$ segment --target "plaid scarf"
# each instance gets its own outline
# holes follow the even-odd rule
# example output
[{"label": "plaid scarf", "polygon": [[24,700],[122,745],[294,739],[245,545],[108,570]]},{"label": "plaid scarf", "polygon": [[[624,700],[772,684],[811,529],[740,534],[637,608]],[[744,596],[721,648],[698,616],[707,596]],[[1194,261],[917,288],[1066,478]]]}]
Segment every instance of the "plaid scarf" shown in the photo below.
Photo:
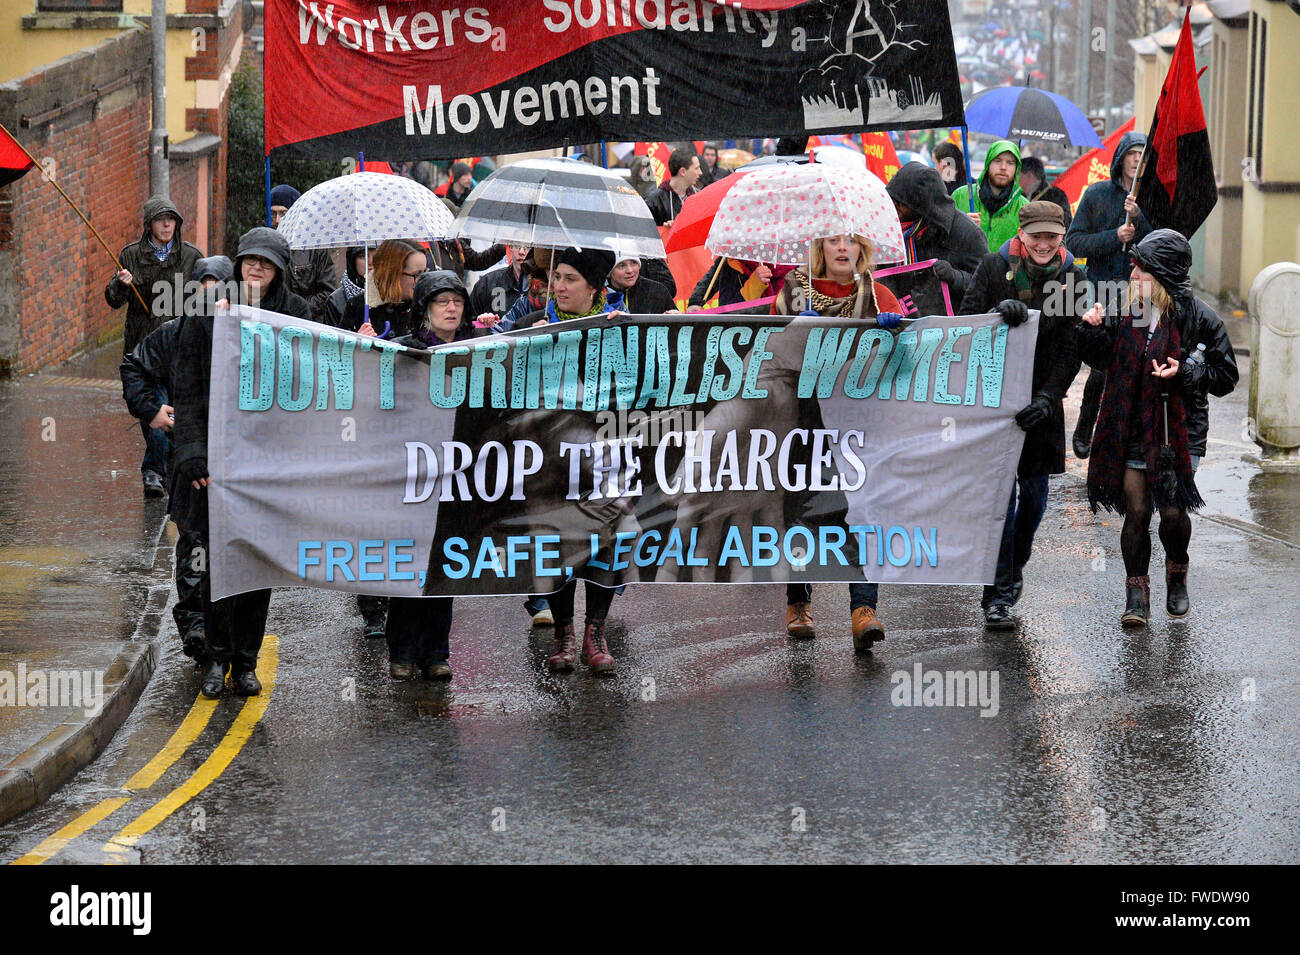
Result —
[{"label": "plaid scarf", "polygon": [[[1163,362],[1179,355],[1180,341],[1172,316],[1164,316],[1149,339],[1147,327],[1134,327],[1132,317],[1124,318],[1118,331],[1093,440],[1087,480],[1089,502],[1094,513],[1101,507],[1123,514],[1126,508],[1123,486],[1131,421],[1137,415],[1149,485],[1156,507],[1175,506],[1186,510],[1204,506],[1194,482],[1188,448],[1185,410],[1181,393],[1169,380],[1153,376],[1151,361]],[[1172,446],[1174,478],[1172,500],[1158,477],[1160,451],[1166,436],[1165,402],[1161,393],[1168,391],[1168,444]]]},{"label": "plaid scarf", "polygon": [[1022,241],[1016,236],[1009,241],[1009,260],[1010,268],[1008,274],[1015,288],[1019,299],[1028,303],[1033,299],[1035,287],[1040,288],[1059,275],[1066,262],[1066,250],[1063,243],[1047,265],[1038,265],[1030,257]]}]

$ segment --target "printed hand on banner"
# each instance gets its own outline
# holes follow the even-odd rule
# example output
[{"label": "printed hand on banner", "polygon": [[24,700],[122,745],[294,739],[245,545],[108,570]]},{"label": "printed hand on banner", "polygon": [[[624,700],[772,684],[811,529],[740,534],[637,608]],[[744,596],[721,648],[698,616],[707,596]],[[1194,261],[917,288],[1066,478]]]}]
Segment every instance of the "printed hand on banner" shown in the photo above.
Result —
[{"label": "printed hand on banner", "polygon": [[[716,474],[728,435],[735,432],[737,460],[747,461],[754,430],[768,432],[779,447],[789,433],[799,426],[799,400],[795,392],[810,329],[815,323],[793,319],[781,334],[769,338],[766,347],[772,354],[755,384],[769,393],[766,399],[735,398],[717,403],[697,427],[697,432],[713,431],[708,467],[711,475]],[[772,527],[780,534],[785,532],[785,489],[776,489],[736,494],[684,491],[669,500],[677,502],[675,529],[687,540],[693,530],[697,533],[696,553],[710,556],[710,566],[690,569],[689,579],[694,582],[717,581],[720,569],[714,562],[733,526],[748,550],[752,545],[754,527]],[[734,583],[755,580],[753,568],[741,568],[732,560],[721,575]],[[658,582],[672,582],[679,579],[679,568],[664,565],[655,577]],[[783,563],[763,570],[763,579],[779,579],[793,569]],[[674,481],[684,478],[679,466]]]},{"label": "printed hand on banner", "polygon": [[[683,490],[669,500],[677,503],[674,529],[687,541],[693,532],[697,535],[695,553],[708,558],[709,566],[689,568],[689,581],[694,582],[715,582],[720,576],[716,561],[729,531],[734,527],[747,552],[751,545],[754,526],[774,527],[780,533],[784,528],[783,507],[784,489],[736,494],[699,491],[692,493]],[[760,379],[760,385],[768,390],[770,396],[764,400],[732,399],[717,403],[698,426],[697,433],[714,432],[707,465],[709,478],[716,474],[726,438],[734,431],[736,438],[737,460],[747,461],[753,430],[771,431],[779,444],[798,421],[798,406],[793,381]],[[659,583],[681,581],[681,567],[665,562],[655,578]],[[753,581],[753,569],[737,567],[734,561],[729,564],[729,580],[734,582]],[[685,485],[684,469],[679,465],[672,480],[679,488]],[[695,483],[699,487],[701,476],[697,471]]]}]

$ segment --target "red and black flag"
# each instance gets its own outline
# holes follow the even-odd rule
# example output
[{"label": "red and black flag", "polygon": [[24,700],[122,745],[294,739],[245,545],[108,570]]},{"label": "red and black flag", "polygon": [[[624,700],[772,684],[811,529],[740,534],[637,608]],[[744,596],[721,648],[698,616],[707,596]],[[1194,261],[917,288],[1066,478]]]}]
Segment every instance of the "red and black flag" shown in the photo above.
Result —
[{"label": "red and black flag", "polygon": [[1160,94],[1147,142],[1147,153],[1136,191],[1138,205],[1154,228],[1171,228],[1190,238],[1204,221],[1216,203],[1218,196],[1207,129],[1200,97],[1191,29],[1189,7],[1173,56],[1171,65]]},{"label": "red and black flag", "polygon": [[0,125],[0,188],[20,178],[35,165],[34,161],[6,129]]}]

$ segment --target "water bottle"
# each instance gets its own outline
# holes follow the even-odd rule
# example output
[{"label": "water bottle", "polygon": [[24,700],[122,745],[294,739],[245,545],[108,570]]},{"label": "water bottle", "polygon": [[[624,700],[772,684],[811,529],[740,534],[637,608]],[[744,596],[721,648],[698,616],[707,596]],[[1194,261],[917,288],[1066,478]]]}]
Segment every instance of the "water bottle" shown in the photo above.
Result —
[{"label": "water bottle", "polygon": [[1204,364],[1205,361],[1206,347],[1204,343],[1198,343],[1194,352],[1187,359],[1188,364]]}]

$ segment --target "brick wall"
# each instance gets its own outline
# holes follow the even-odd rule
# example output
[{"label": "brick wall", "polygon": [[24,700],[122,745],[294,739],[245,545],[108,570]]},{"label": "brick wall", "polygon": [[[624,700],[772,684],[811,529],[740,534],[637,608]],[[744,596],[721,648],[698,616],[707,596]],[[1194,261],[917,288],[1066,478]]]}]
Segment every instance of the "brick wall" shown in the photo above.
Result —
[{"label": "brick wall", "polygon": [[[148,33],[137,30],[114,38],[0,87],[0,119],[40,161],[52,160],[54,176],[71,199],[79,205],[115,253],[141,235],[140,207],[148,194],[148,145],[150,106]],[[119,335],[125,310],[109,310],[102,291],[115,267],[84,223],[37,170],[0,191],[0,375],[28,373]]]}]

